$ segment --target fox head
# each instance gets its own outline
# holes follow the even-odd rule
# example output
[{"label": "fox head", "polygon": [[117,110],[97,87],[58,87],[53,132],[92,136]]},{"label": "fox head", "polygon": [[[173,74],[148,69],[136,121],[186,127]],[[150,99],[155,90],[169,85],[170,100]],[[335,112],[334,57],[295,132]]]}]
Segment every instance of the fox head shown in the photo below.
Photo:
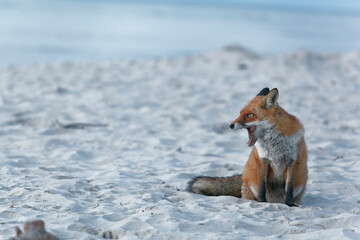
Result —
[{"label": "fox head", "polygon": [[248,130],[249,138],[248,145],[253,146],[261,135],[263,131],[272,127],[275,120],[276,115],[276,111],[278,107],[278,99],[279,93],[276,87],[270,91],[269,88],[263,88],[256,97],[249,102],[240,112],[240,116],[233,121],[230,125],[230,129],[240,129],[245,128]]}]

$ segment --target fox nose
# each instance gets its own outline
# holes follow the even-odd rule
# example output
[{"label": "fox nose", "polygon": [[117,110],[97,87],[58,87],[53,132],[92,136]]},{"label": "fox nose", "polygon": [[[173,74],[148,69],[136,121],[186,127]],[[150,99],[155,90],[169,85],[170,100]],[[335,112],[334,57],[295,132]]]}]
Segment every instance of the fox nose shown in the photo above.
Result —
[{"label": "fox nose", "polygon": [[232,123],[228,126],[232,129],[234,129],[235,125]]}]

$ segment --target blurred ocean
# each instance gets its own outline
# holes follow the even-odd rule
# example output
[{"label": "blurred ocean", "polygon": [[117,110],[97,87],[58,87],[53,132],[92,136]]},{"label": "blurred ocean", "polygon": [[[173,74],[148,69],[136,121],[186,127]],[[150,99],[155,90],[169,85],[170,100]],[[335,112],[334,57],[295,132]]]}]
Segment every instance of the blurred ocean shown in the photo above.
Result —
[{"label": "blurred ocean", "polygon": [[318,52],[340,52],[360,49],[360,1],[354,0],[316,0],[291,1],[283,0],[165,0],[137,0],[127,1],[105,0],[0,0],[0,65],[9,64],[26,64],[40,62],[108,60],[127,58],[141,58],[167,56],[175,56],[217,49],[229,44],[238,44],[261,54],[274,54],[306,49]]}]

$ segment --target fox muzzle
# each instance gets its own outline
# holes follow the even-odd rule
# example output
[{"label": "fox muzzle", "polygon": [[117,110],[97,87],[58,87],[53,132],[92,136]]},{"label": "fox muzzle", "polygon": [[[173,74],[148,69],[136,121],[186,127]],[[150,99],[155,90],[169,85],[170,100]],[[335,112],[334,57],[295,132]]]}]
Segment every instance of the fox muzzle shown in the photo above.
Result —
[{"label": "fox muzzle", "polygon": [[229,126],[231,129],[236,130],[245,128],[247,127],[243,124],[241,124],[237,122],[233,123],[232,122]]}]

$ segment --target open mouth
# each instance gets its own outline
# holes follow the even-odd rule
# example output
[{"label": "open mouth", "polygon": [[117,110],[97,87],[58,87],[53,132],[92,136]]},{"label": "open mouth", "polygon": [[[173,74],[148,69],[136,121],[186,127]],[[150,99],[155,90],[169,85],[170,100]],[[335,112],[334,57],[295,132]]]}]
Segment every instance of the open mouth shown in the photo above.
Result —
[{"label": "open mouth", "polygon": [[250,145],[250,147],[253,146],[256,142],[257,138],[255,136],[254,138],[254,133],[256,129],[256,126],[255,125],[251,125],[251,126],[245,128],[248,130],[249,140],[247,143],[249,147]]}]

